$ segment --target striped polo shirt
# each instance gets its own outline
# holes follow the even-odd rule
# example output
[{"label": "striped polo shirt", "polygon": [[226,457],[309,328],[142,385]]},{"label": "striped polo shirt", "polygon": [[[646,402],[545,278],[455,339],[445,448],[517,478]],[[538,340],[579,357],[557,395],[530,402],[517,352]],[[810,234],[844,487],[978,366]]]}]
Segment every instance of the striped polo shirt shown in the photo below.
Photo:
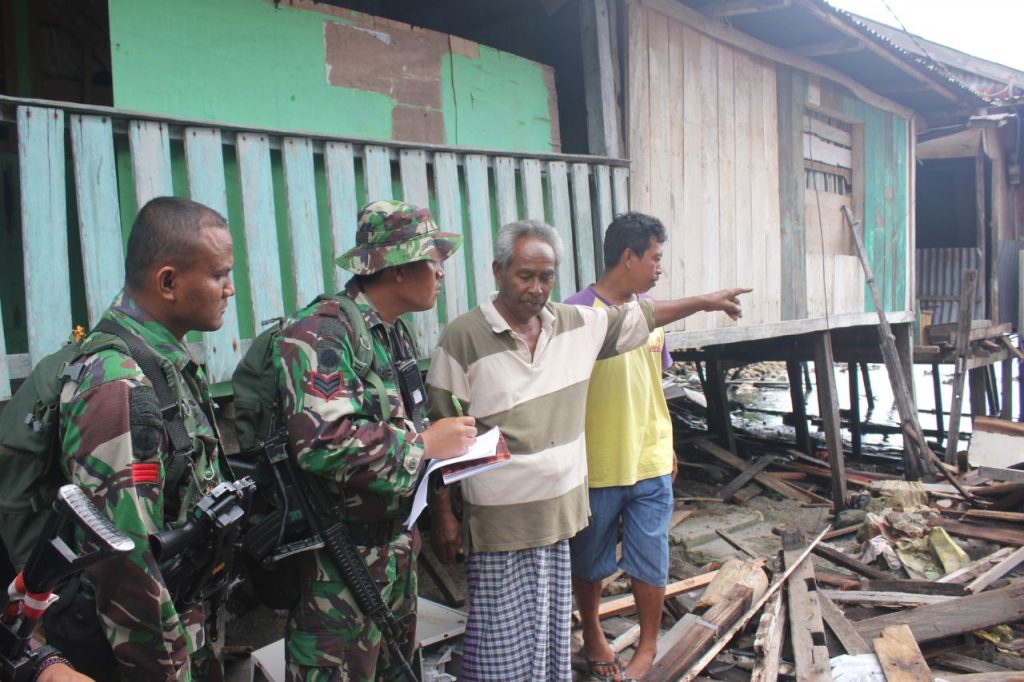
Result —
[{"label": "striped polo shirt", "polygon": [[541,331],[532,358],[527,344],[509,325],[490,301],[454,320],[445,331],[434,354],[427,379],[431,418],[455,416],[451,396],[457,395],[466,413],[475,417],[480,428],[500,427],[513,458],[508,465],[463,480],[464,529],[470,551],[507,551],[545,546],[572,536],[587,525],[589,513],[586,452],[584,430],[587,389],[595,361],[642,346],[654,328],[653,306],[648,300],[607,308],[588,308],[549,302],[540,313]]}]

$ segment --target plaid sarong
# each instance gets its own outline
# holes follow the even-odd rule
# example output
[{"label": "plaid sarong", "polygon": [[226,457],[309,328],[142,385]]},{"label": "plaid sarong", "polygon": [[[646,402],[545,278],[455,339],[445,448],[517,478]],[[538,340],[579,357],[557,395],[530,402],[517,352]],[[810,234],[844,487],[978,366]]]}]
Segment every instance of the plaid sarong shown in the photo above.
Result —
[{"label": "plaid sarong", "polygon": [[571,604],[571,572],[568,540],[563,540],[544,547],[502,552],[474,552],[467,561],[467,578],[470,601],[470,611],[463,641],[464,649],[460,679],[469,682],[502,682],[571,680],[570,654]]}]

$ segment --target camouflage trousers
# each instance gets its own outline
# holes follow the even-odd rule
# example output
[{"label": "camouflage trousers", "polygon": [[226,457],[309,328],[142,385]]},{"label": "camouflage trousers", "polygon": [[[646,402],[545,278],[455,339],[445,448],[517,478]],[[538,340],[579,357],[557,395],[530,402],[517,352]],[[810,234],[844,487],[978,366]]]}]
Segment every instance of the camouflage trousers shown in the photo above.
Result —
[{"label": "camouflage trousers", "polygon": [[[289,682],[330,682],[339,681],[367,682],[404,679],[400,669],[386,650],[382,652],[381,632],[361,611],[333,561],[320,552],[301,569],[303,576],[299,602],[289,616],[286,635],[287,678]],[[409,661],[415,648],[416,579],[414,546],[411,534],[401,534],[388,545],[359,549],[385,603],[400,621],[409,625],[403,653]]]}]

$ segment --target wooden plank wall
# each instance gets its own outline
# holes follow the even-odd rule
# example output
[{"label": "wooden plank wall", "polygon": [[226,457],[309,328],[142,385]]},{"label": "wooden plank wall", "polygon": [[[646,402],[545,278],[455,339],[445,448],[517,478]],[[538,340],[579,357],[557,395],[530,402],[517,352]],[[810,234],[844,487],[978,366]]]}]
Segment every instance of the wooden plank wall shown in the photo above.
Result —
[{"label": "wooden plank wall", "polygon": [[[669,229],[665,272],[654,294],[659,297],[688,296],[732,286],[750,286],[756,290],[745,299],[742,327],[872,311],[839,210],[845,202],[865,224],[865,242],[887,311],[907,311],[913,286],[908,189],[911,181],[909,119],[869,104],[827,78],[763,57],[752,40],[734,39],[671,4],[649,0],[627,4],[627,119],[632,207],[660,217]],[[812,178],[812,187],[806,188],[805,168],[822,171],[821,163],[842,167],[851,176],[852,192],[841,196],[828,179]],[[679,332],[734,326],[724,315],[697,315],[668,328]],[[843,124],[842,150],[829,140]],[[836,120],[827,124],[808,112]]]},{"label": "wooden plank wall", "polygon": [[[628,13],[628,113],[631,207],[662,218],[669,230],[662,278],[653,294],[658,297],[686,296],[738,285],[756,289],[746,300],[742,326],[781,321],[782,317],[782,245],[779,202],[779,145],[777,131],[776,73],[774,64],[714,39],[649,7],[631,2]],[[734,325],[726,316],[697,314],[669,328],[693,330]]]},{"label": "wooden plank wall", "polygon": [[[453,148],[415,148],[274,134],[268,131],[232,131],[207,125],[123,118],[112,121],[109,113],[66,115],[62,109],[20,106],[17,110],[22,220],[24,227],[27,348],[6,349],[3,340],[13,338],[0,326],[0,401],[10,394],[11,380],[25,377],[35,361],[61,347],[74,324],[93,325],[123,281],[121,220],[151,198],[176,192],[207,204],[231,218],[235,237],[237,297],[229,310],[222,330],[189,341],[215,382],[228,380],[251,335],[267,320],[290,313],[336,281],[339,289],[349,275],[323,264],[323,255],[340,253],[354,245],[356,208],[377,198],[401,198],[430,207],[442,229],[466,234],[466,246],[447,263],[443,301],[438,310],[414,316],[423,358],[429,356],[445,323],[490,295],[493,238],[501,224],[530,217],[551,222],[565,240],[566,252],[559,270],[559,295],[566,295],[592,282],[600,268],[601,232],[613,213],[628,210],[628,168],[575,157],[549,155],[542,158],[465,153]],[[85,281],[72,281],[65,202],[74,200],[79,208],[76,226]],[[118,136],[128,137],[131,178],[114,177],[114,152]],[[86,289],[87,319],[73,321],[69,292],[78,286]],[[184,156],[187,181],[175,181],[171,155]],[[233,211],[226,197],[230,182],[240,204]],[[283,178],[274,173],[275,154],[282,161]],[[64,150],[65,127],[70,128],[70,154]],[[231,161],[237,173],[225,172],[225,159]],[[65,175],[65,159],[75,172]]]}]

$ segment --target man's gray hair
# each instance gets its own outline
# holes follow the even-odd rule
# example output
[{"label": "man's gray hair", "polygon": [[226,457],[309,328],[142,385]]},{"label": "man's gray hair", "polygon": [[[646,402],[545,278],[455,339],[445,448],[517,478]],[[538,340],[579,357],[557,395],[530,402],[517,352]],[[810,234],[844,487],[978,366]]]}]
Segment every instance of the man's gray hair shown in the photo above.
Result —
[{"label": "man's gray hair", "polygon": [[561,238],[554,228],[542,221],[530,219],[509,223],[501,227],[496,238],[494,249],[494,259],[502,269],[506,269],[511,262],[514,255],[514,246],[520,237],[536,237],[549,244],[554,251],[556,263],[561,261],[563,253],[563,243]]}]

